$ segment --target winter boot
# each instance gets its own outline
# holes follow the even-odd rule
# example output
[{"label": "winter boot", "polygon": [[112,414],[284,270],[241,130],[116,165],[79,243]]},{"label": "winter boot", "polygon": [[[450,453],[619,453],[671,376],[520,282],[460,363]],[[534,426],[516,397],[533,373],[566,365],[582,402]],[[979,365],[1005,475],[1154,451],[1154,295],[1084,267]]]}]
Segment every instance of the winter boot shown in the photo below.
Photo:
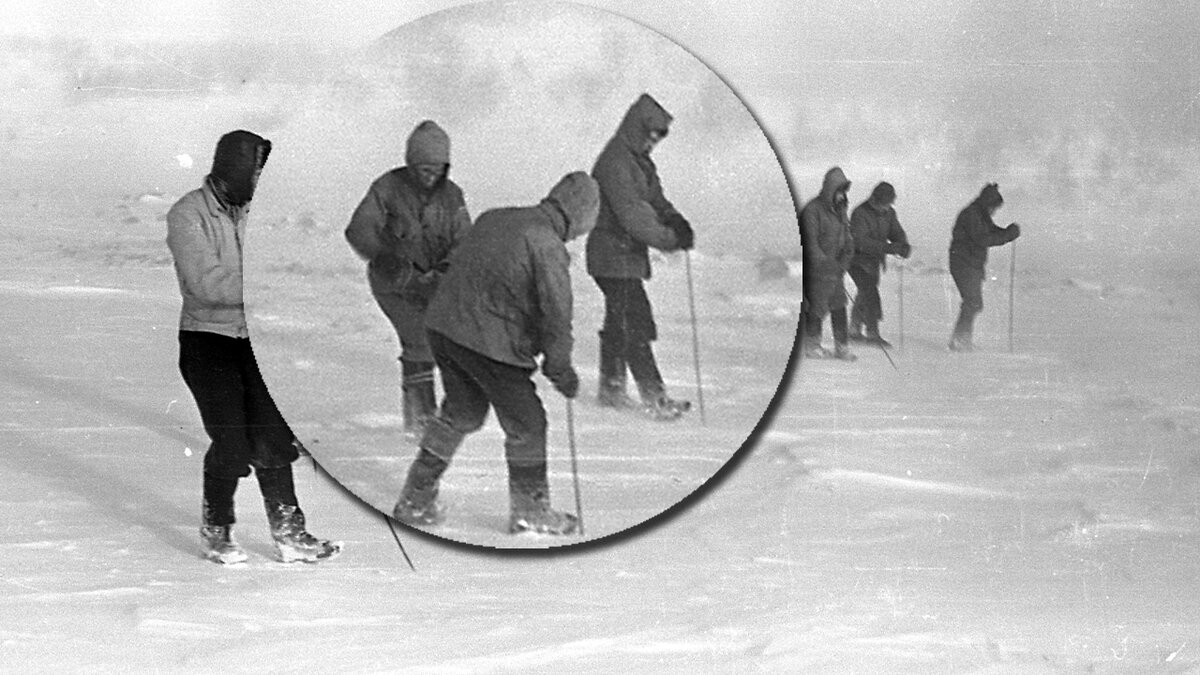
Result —
[{"label": "winter boot", "polygon": [[661,384],[646,386],[638,386],[641,393],[643,411],[655,421],[670,421],[678,419],[686,412],[690,410],[690,402],[685,400],[678,400],[670,398]]},{"label": "winter boot", "polygon": [[949,351],[960,352],[969,352],[974,350],[973,339],[973,330],[974,316],[960,310],[960,314],[955,326],[953,333],[948,345]]},{"label": "winter boot", "polygon": [[247,553],[233,538],[232,528],[234,521],[233,497],[240,479],[218,477],[205,473],[203,478],[202,523],[200,530],[201,553],[203,558],[221,564],[229,565],[241,563],[248,559]]},{"label": "winter boot", "polygon": [[[877,345],[884,348],[889,348],[893,345],[879,334],[878,324],[868,325],[862,341],[870,344]],[[854,337],[852,333],[850,337],[853,341]]]},{"label": "winter boot", "polygon": [[833,355],[834,359],[850,362],[856,361],[857,357],[850,350],[848,344],[839,342],[835,344],[835,348]]},{"label": "winter boot", "polygon": [[295,494],[293,474],[291,464],[282,467],[256,468],[256,475],[264,501],[269,526],[279,561],[287,563],[298,561],[315,562],[335,557],[342,550],[342,543],[319,539],[306,531],[304,514],[300,508]]},{"label": "winter boot", "polygon": [[599,334],[600,340],[599,385],[597,399],[600,406],[621,409],[633,409],[638,407],[636,402],[626,393],[627,369],[621,344],[603,330]]},{"label": "winter boot", "polygon": [[333,558],[341,552],[343,546],[342,542],[334,542],[317,538],[307,531],[304,513],[299,506],[264,499],[271,534],[274,541],[278,559],[285,563],[298,562],[317,562]]},{"label": "winter boot", "polygon": [[401,360],[402,376],[402,403],[404,432],[419,438],[423,433],[427,420],[436,414],[435,365],[431,362],[413,362]]},{"label": "winter boot", "polygon": [[393,518],[402,523],[415,526],[436,526],[444,521],[445,513],[437,499],[440,477],[446,469],[464,437],[443,420],[434,416],[428,421],[417,456],[410,466],[405,484],[392,512]]},{"label": "winter boot", "polygon": [[550,502],[546,463],[530,466],[522,466],[509,463],[510,517],[509,534],[529,533],[555,535],[565,535],[574,533],[578,527],[578,518],[572,514],[551,509]]},{"label": "winter boot", "polygon": [[446,462],[422,447],[411,465],[401,495],[394,506],[392,514],[393,518],[399,522],[415,526],[436,526],[444,522],[445,512],[438,500],[439,478],[447,466]]}]

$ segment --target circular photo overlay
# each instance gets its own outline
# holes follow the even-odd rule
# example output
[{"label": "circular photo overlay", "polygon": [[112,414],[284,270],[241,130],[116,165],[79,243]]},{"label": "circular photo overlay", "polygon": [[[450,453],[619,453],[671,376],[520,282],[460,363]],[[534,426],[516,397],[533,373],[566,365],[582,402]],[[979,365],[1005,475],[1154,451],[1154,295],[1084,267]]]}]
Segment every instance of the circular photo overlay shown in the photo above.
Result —
[{"label": "circular photo overlay", "polygon": [[271,160],[261,176],[245,247],[245,290],[249,326],[264,379],[294,432],[324,469],[358,497],[401,523],[454,542],[500,549],[549,549],[607,537],[651,521],[703,486],[744,446],[778,392],[793,351],[801,305],[800,244],[792,195],[777,156],[749,110],[716,73],[664,36],[617,15],[561,2],[479,3],[435,13],[387,33],[349,62],[272,134]]}]

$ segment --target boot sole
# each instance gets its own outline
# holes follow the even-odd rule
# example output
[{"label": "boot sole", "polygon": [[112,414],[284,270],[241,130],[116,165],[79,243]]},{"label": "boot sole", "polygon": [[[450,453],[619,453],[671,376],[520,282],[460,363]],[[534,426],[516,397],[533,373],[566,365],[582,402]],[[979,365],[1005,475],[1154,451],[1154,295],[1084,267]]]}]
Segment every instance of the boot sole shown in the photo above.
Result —
[{"label": "boot sole", "polygon": [[218,564],[226,566],[230,566],[239,565],[246,562],[249,558],[248,554],[244,551],[225,553],[224,554],[213,551],[206,551],[200,556],[205,560]]},{"label": "boot sole", "polygon": [[304,551],[293,547],[276,545],[277,560],[282,563],[291,563],[298,562],[313,563],[331,559],[338,556],[342,552],[343,542],[329,542],[328,546],[323,548],[319,551]]}]

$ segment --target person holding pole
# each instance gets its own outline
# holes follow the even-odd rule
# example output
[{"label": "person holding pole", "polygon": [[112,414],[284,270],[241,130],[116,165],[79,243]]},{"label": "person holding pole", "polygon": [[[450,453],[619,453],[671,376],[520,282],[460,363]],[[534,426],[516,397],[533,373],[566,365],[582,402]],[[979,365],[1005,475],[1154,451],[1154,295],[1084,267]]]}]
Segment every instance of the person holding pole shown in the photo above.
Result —
[{"label": "person holding pole", "polygon": [[987,183],[976,198],[959,213],[954,224],[949,251],[949,262],[950,272],[961,296],[960,311],[948,346],[951,351],[962,352],[973,350],[973,326],[975,318],[983,309],[982,284],[985,277],[989,247],[1001,246],[1017,239],[1020,235],[1020,226],[1014,222],[1005,228],[997,227],[993,221],[994,215],[1004,202],[996,183]]},{"label": "person holding pole", "polygon": [[[802,357],[817,359],[833,358],[852,362],[857,358],[849,349],[848,323],[846,309],[847,300],[844,285],[844,276],[854,253],[854,244],[847,213],[850,182],[841,168],[833,167],[826,172],[820,194],[804,206],[800,213],[800,222],[803,258],[803,274],[804,294],[807,304],[802,341]],[[832,352],[821,346],[822,324],[828,314],[836,348]]]},{"label": "person holding pole", "polygon": [[492,407],[504,432],[510,501],[509,532],[563,535],[576,531],[579,517],[551,508],[547,472],[547,415],[532,379],[541,356],[541,370],[557,390],[569,400],[577,395],[580,381],[572,364],[572,295],[566,242],[588,233],[595,224],[600,198],[596,182],[583,171],[565,175],[536,206],[491,209],[481,215],[456,249],[426,314],[427,336],[445,388],[445,397],[436,416],[428,421],[392,516],[398,521],[415,526],[435,526],[444,521],[444,512],[437,499],[440,477],[448,467],[466,435],[480,429]]},{"label": "person holding pole", "polygon": [[598,222],[586,241],[587,269],[605,297],[605,315],[600,337],[598,400],[601,406],[623,409],[640,407],[625,393],[627,368],[636,381],[643,409],[655,420],[676,420],[690,408],[690,402],[669,398],[650,343],[657,339],[657,331],[644,283],[651,275],[648,248],[666,251],[690,250],[694,244],[694,229],[665,196],[650,153],[667,134],[673,118],[650,94],[643,94],[629,107],[617,130],[597,158],[592,173],[600,188],[601,200]]},{"label": "person holding pole", "polygon": [[883,317],[882,304],[878,288],[882,271],[886,269],[886,255],[893,255],[906,259],[911,251],[906,234],[899,221],[893,206],[896,196],[895,188],[887,182],[880,182],[873,190],[870,197],[853,210],[850,220],[855,252],[847,270],[857,289],[850,316],[850,340],[875,344],[886,348],[892,345],[879,335],[879,324]]}]

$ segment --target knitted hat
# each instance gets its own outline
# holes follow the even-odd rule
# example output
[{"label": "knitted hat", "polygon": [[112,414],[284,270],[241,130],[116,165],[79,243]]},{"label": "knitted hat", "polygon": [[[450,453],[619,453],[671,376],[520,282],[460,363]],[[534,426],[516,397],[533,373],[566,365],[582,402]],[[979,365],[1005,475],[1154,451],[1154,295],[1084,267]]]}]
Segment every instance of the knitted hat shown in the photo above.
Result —
[{"label": "knitted hat", "polygon": [[418,125],[408,137],[406,151],[406,163],[409,167],[421,164],[446,165],[450,163],[450,139],[444,130],[431,120],[425,120]]}]

